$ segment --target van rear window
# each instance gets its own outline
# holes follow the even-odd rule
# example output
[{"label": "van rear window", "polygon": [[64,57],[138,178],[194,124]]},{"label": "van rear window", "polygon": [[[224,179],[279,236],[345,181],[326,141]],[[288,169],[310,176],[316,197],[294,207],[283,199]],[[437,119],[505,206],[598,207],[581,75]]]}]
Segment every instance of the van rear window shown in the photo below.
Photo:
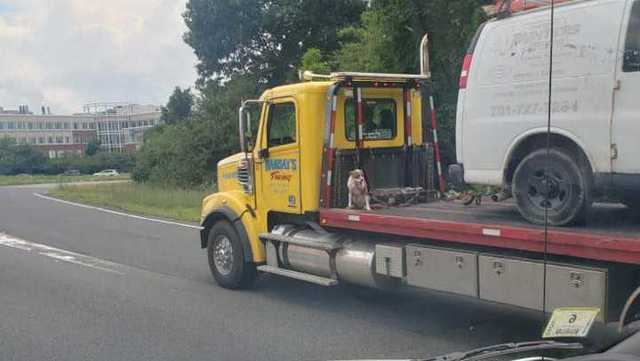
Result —
[{"label": "van rear window", "polygon": [[630,16],[625,43],[623,67],[623,72],[635,72],[640,71],[640,1],[637,1],[633,4]]}]

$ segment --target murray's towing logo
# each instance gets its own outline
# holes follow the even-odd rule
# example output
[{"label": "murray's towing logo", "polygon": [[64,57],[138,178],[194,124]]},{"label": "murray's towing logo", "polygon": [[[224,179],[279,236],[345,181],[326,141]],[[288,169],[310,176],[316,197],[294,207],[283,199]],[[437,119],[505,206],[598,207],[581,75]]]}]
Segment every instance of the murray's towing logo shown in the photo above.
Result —
[{"label": "murray's towing logo", "polygon": [[283,181],[290,182],[293,174],[288,171],[297,169],[297,160],[293,159],[269,159],[265,161],[265,170],[270,173],[270,177],[272,181]]},{"label": "murray's towing logo", "polygon": [[264,164],[266,171],[283,170],[297,170],[297,159],[267,159]]}]

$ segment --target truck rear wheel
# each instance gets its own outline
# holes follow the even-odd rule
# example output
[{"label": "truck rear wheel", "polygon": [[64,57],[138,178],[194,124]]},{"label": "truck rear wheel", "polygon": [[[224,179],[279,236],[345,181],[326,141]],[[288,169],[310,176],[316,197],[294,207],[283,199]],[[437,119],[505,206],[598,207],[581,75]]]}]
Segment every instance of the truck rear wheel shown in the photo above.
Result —
[{"label": "truck rear wheel", "polygon": [[547,213],[546,221],[553,226],[560,226],[582,222],[591,204],[591,182],[586,166],[580,164],[564,150],[559,148],[552,148],[548,150],[543,149],[536,150],[523,159],[516,169],[513,180],[513,193],[516,200],[518,209],[522,216],[530,222],[541,225],[545,223],[545,208]]},{"label": "truck rear wheel", "polygon": [[245,261],[243,248],[239,236],[231,224],[226,221],[220,221],[213,225],[208,236],[208,245],[207,250],[209,265],[213,276],[217,283],[224,288],[235,289],[247,288],[253,284],[257,274],[255,264]]}]

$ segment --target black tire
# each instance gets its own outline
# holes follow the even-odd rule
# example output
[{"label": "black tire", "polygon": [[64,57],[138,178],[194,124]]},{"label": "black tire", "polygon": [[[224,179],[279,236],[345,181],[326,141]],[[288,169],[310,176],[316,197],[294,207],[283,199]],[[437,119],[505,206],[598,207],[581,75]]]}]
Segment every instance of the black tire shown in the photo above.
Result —
[{"label": "black tire", "polygon": [[207,251],[209,264],[213,277],[220,286],[230,289],[238,289],[247,288],[251,286],[255,280],[257,273],[255,264],[251,262],[246,262],[244,256],[244,250],[240,238],[232,225],[226,221],[219,221],[213,225],[208,234],[208,242]]},{"label": "black tire", "polygon": [[559,148],[552,148],[548,150],[544,149],[536,150],[523,159],[515,170],[512,189],[520,214],[531,223],[543,225],[545,221],[545,207],[547,210],[547,223],[552,226],[561,226],[583,222],[591,205],[591,186],[592,182],[588,165],[582,164],[573,157],[566,150]]}]

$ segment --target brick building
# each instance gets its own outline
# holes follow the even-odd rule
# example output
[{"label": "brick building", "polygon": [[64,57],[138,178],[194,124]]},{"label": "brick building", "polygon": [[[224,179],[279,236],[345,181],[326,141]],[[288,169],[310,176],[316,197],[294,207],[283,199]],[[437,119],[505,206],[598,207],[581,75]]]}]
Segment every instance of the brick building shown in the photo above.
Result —
[{"label": "brick building", "polygon": [[142,143],[145,131],[159,124],[161,113],[159,106],[142,105],[123,103],[95,103],[84,106],[83,113],[71,115],[53,115],[43,107],[41,114],[34,114],[25,106],[21,106],[19,110],[0,110],[0,138],[11,138],[18,144],[28,144],[39,148],[51,158],[58,157],[68,153],[83,154],[86,144],[92,139],[99,139],[103,151],[116,152],[134,152]]}]

